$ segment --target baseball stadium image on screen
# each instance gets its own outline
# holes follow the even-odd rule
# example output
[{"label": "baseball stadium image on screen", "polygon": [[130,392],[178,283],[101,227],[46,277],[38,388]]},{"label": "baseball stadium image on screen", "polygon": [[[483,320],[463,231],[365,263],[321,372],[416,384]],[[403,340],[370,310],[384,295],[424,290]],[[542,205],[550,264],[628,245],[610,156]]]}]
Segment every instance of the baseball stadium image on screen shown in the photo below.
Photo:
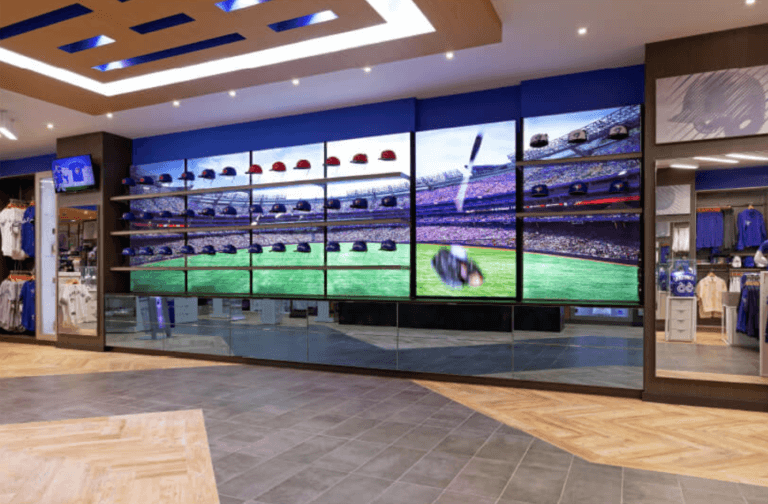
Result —
[{"label": "baseball stadium image on screen", "polygon": [[318,270],[287,269],[298,266],[323,266],[323,229],[317,226],[309,228],[271,229],[253,233],[252,243],[261,246],[253,251],[259,253],[250,253],[252,266],[282,267],[286,269],[282,270],[252,270],[253,288],[253,295],[295,295],[322,296],[324,292],[324,271]]},{"label": "baseball stadium image on screen", "polygon": [[624,107],[523,119],[523,125],[525,150],[524,157],[525,161],[535,160],[558,159],[632,153],[639,153],[641,149],[641,137],[642,131],[641,108],[638,104]]},{"label": "baseball stadium image on screen", "polygon": [[[195,254],[187,256],[187,265],[191,267],[250,267],[250,256],[248,249],[250,242],[250,232],[239,232],[188,233],[188,244],[194,248]],[[210,271],[187,271],[187,284],[189,292],[235,294],[250,294],[250,283],[249,270],[212,270]]]},{"label": "baseball stadium image on screen", "polygon": [[[156,267],[181,267],[185,266],[184,256],[179,252],[185,241],[184,235],[180,233],[174,234],[133,235],[130,240],[130,249],[122,252],[128,256],[130,266],[147,268]],[[131,290],[135,292],[166,292],[183,293],[185,289],[185,279],[183,271],[132,271],[130,275],[131,281]],[[151,200],[138,200],[134,203]]]},{"label": "baseball stadium image on screen", "polygon": [[[246,169],[250,177],[250,184],[275,183],[281,183],[297,181],[308,179],[324,179],[324,143],[296,146],[263,150],[251,152],[252,164]],[[287,191],[293,191],[296,186],[277,188],[272,193],[277,194]],[[271,191],[266,191],[267,195]]]},{"label": "baseball stadium image on screen", "polygon": [[151,194],[175,191],[180,191],[193,188],[190,186],[185,186],[185,181],[178,179],[184,171],[184,160],[178,160],[176,161],[163,162],[144,165],[131,165],[128,178],[123,179],[123,185],[127,187],[129,193],[134,195],[143,194]]},{"label": "baseball stadium image on screen", "polygon": [[516,297],[515,191],[516,187],[515,148],[515,121],[503,122],[422,132],[416,133],[416,233],[417,239],[416,262],[416,295],[432,297]]},{"label": "baseball stadium image on screen", "polygon": [[606,215],[542,217],[524,218],[523,248],[524,278],[524,299],[639,302],[638,285],[638,263],[640,251],[640,219],[638,214],[612,214]]}]

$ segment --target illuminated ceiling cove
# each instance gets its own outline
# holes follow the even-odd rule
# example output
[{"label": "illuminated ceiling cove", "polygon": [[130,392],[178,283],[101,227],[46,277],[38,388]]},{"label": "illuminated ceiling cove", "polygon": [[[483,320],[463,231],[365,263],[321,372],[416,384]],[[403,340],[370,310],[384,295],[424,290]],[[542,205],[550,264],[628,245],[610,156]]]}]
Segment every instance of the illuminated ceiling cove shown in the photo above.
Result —
[{"label": "illuminated ceiling cove", "polygon": [[500,42],[501,24],[489,0],[229,0],[191,0],[186,2],[146,0],[38,0],[31,2],[0,0],[0,87],[92,114],[138,107],[171,100],[351,68],[400,60],[434,53]]}]

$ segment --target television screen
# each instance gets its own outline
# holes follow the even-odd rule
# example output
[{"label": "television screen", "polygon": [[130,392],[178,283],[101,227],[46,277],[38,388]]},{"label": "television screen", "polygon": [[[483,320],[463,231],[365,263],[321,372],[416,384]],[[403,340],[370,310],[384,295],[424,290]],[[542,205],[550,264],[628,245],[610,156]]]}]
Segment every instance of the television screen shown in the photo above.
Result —
[{"label": "television screen", "polygon": [[416,294],[420,296],[449,297],[494,297],[503,298],[516,296],[516,230],[515,226],[516,156],[515,121],[511,121],[422,132],[416,133],[416,231],[417,241],[416,264],[417,271]]},{"label": "television screen", "polygon": [[55,188],[56,192],[63,193],[75,192],[89,190],[95,188],[96,184],[90,155],[84,155],[73,157],[53,160],[52,169]]}]

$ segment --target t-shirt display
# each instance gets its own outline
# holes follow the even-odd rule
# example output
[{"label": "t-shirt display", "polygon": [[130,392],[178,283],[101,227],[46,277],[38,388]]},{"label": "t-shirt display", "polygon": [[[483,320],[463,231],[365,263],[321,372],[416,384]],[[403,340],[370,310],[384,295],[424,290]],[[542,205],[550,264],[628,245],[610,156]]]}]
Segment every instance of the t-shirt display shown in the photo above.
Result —
[{"label": "t-shirt display", "polygon": [[25,330],[30,331],[35,331],[36,327],[36,303],[35,280],[30,280],[23,283],[20,295],[20,300],[22,304],[21,313],[21,323]]},{"label": "t-shirt display", "polygon": [[24,212],[21,227],[21,249],[27,256],[31,258],[35,257],[35,206],[31,204]]},{"label": "t-shirt display", "polygon": [[723,306],[722,305],[722,293],[729,291],[725,281],[711,272],[697,284],[695,292],[699,302],[699,313],[701,318],[722,317]]},{"label": "t-shirt display", "polygon": [[737,221],[737,230],[738,236],[736,250],[742,250],[749,247],[759,247],[768,237],[763,216],[759,211],[753,208],[749,208],[739,213]]},{"label": "t-shirt display", "polygon": [[696,230],[696,249],[713,248],[720,249],[723,245],[724,226],[723,215],[718,209],[714,211],[699,212],[697,215]]},{"label": "t-shirt display", "polygon": [[21,230],[25,212],[24,208],[10,205],[0,212],[0,237],[2,241],[2,254],[17,260],[24,260],[27,256],[22,249],[22,234]]}]

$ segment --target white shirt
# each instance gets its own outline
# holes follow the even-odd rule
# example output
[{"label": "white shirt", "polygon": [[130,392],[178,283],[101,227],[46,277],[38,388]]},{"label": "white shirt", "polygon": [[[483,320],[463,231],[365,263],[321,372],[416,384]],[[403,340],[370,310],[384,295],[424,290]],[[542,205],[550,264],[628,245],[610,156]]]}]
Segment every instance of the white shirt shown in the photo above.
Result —
[{"label": "white shirt", "polygon": [[24,209],[9,207],[0,212],[0,237],[2,240],[2,251],[3,255],[11,257],[16,260],[21,260],[26,259],[26,255],[21,248],[21,226],[23,219]]},{"label": "white shirt", "polygon": [[673,238],[672,251],[677,252],[688,252],[690,245],[690,231],[689,226],[674,227]]},{"label": "white shirt", "polygon": [[701,318],[709,318],[722,315],[722,293],[727,292],[728,288],[724,280],[714,275],[708,275],[698,283],[696,290],[696,294],[699,300],[700,314]]}]

